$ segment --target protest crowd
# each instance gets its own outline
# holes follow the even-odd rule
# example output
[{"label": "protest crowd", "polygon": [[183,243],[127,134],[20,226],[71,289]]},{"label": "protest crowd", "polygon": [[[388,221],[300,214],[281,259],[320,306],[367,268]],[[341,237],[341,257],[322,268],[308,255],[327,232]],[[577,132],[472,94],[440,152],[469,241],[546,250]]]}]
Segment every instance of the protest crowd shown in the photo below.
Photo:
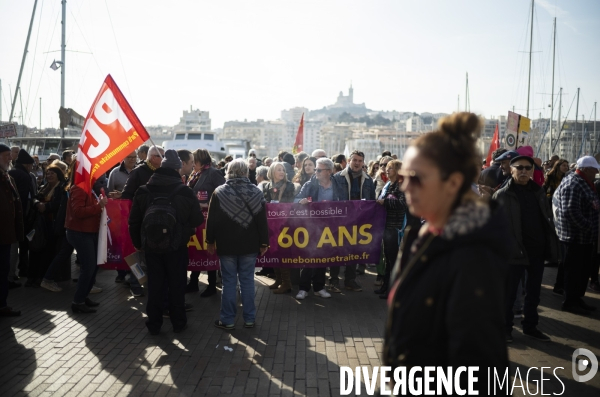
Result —
[{"label": "protest crowd", "polygon": [[[484,168],[475,145],[481,128],[477,116],[470,113],[458,113],[441,120],[438,130],[418,137],[401,160],[387,150],[373,160],[356,150],[348,156],[316,150],[311,153],[281,151],[276,156],[259,158],[251,149],[246,159],[227,157],[217,163],[205,149],[172,151],[144,144],[96,181],[91,195],[73,183],[78,156],[70,151],[51,155],[44,163],[20,148],[0,144],[0,269],[0,316],[19,316],[18,302],[8,303],[8,289],[25,287],[61,293],[59,282],[70,281],[71,256],[76,251],[79,270],[72,306],[73,313],[95,313],[100,303],[91,298],[103,290],[95,281],[98,234],[102,210],[110,199],[132,201],[128,230],[135,249],[144,254],[148,280],[144,287],[130,271],[115,271],[115,282],[128,286],[134,298],[147,295],[147,326],[150,334],[159,334],[164,318],[170,318],[175,333],[186,329],[186,312],[193,309],[185,300],[186,293],[209,297],[221,291],[221,313],[214,326],[227,330],[235,329],[238,288],[243,310],[243,327],[253,328],[256,316],[254,277],[272,278],[270,289],[275,294],[295,294],[296,300],[308,299],[311,288],[316,298],[330,298],[343,289],[356,292],[364,291],[356,276],[369,270],[378,274],[372,290],[390,306],[384,353],[386,365],[450,365],[454,362],[497,367],[508,366],[506,343],[512,342],[514,320],[522,321],[524,335],[543,341],[551,340],[538,326],[541,283],[545,266],[559,266],[553,293],[563,297],[562,309],[580,315],[591,315],[596,309],[583,300],[586,291],[599,292],[598,222],[600,207],[600,180],[596,180],[600,154],[574,159],[551,158],[542,163],[530,146],[494,150],[491,164]],[[300,269],[298,292],[292,292],[292,269],[281,267],[255,269],[256,259],[270,249],[265,204],[292,203],[309,206],[315,201],[373,200],[387,211],[379,264],[345,264],[342,276],[339,266]],[[198,271],[188,275],[187,243],[197,227],[206,222],[207,251],[219,255],[220,270],[208,271],[208,285],[201,290]]]}]

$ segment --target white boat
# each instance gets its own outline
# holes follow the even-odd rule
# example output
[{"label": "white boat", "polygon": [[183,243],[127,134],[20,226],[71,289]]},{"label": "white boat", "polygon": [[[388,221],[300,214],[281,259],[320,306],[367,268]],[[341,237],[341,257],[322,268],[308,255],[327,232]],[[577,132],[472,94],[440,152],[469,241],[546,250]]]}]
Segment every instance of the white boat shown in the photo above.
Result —
[{"label": "white boat", "polygon": [[225,158],[227,154],[226,150],[226,146],[223,142],[216,140],[216,134],[213,132],[196,132],[175,132],[172,140],[163,141],[162,146],[165,150],[169,149],[178,150],[185,149],[191,152],[195,151],[197,149],[206,149],[217,162]]},{"label": "white boat", "polygon": [[49,155],[53,153],[60,154],[66,150],[70,150],[77,151],[79,141],[79,137],[68,137],[62,138],[59,136],[41,136],[37,137],[33,136],[16,136],[7,139],[9,146],[17,146],[27,151],[32,156],[37,155],[40,161],[45,161]]}]

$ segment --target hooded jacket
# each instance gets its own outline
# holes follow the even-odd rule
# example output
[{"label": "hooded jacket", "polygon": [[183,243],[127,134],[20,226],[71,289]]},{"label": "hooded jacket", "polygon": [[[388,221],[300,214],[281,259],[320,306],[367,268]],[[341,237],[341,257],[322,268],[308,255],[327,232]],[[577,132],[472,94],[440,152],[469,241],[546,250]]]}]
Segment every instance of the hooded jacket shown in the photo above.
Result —
[{"label": "hooded jacket", "polygon": [[[373,180],[366,172],[362,171],[362,174],[360,178],[360,183],[361,199],[370,200],[376,200],[375,191],[375,186]],[[333,176],[336,180],[341,189],[345,192],[346,196],[343,200],[350,200],[351,185],[351,181],[350,168],[348,167]]]},{"label": "hooded jacket", "polygon": [[406,367],[407,374],[414,366],[450,366],[455,369],[460,366],[479,366],[477,389],[483,394],[487,394],[487,367],[493,367],[502,375],[508,367],[508,359],[505,335],[505,294],[508,269],[507,260],[512,248],[505,237],[508,232],[504,213],[496,202],[487,203],[471,201],[457,207],[440,236],[427,232],[429,226],[425,225],[420,230],[412,228],[407,229],[392,278],[383,352],[384,365],[395,367]]},{"label": "hooded jacket", "polygon": [[[158,168],[149,179],[145,189],[138,189],[134,197],[129,219],[129,231],[134,247],[139,248],[143,247],[141,232],[142,224],[145,213],[151,203],[151,194],[155,194],[167,196],[180,186],[184,185],[178,172],[169,168]],[[173,207],[175,208],[177,216],[177,222],[182,224],[182,230],[190,233],[183,233],[180,241],[178,245],[181,248],[187,245],[197,226],[201,225],[204,221],[204,217],[200,209],[200,205],[191,188],[186,186],[178,190],[177,194],[173,198]]]}]

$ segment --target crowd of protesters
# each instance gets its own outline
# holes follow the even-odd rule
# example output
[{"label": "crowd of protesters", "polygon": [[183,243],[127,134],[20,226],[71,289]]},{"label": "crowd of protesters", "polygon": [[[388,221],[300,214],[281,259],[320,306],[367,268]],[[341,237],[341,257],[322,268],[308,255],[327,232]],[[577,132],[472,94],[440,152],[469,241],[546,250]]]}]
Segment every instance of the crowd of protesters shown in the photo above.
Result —
[{"label": "crowd of protesters", "polygon": [[[144,144],[97,181],[90,195],[74,184],[76,161],[72,151],[51,155],[44,163],[20,148],[0,145],[0,215],[5,223],[0,236],[0,316],[13,316],[21,313],[7,305],[8,289],[22,287],[38,287],[61,293],[60,282],[70,278],[70,259],[75,250],[80,270],[71,309],[75,313],[94,313],[99,305],[88,296],[103,291],[96,283],[96,259],[100,215],[109,198],[133,201],[128,230],[136,250],[144,253],[149,282],[143,287],[132,272],[116,271],[115,282],[128,286],[133,297],[148,295],[147,324],[150,334],[159,334],[164,316],[170,318],[175,332],[184,331],[192,305],[185,302],[185,294],[199,292],[203,298],[215,295],[221,286],[221,313],[214,326],[231,331],[235,326],[236,294],[239,287],[243,309],[244,328],[255,326],[254,276],[272,277],[271,291],[276,294],[292,293],[292,271],[288,268],[264,268],[254,274],[255,260],[269,249],[265,204],[358,200],[372,200],[387,210],[379,263],[367,265],[378,275],[372,290],[391,305],[384,354],[389,365],[410,365],[418,362],[439,363],[464,362],[469,359],[466,345],[479,341],[487,345],[472,366],[485,361],[498,368],[506,365],[506,343],[512,341],[514,318],[522,319],[523,334],[545,342],[551,339],[538,328],[541,284],[545,266],[559,266],[553,292],[565,297],[561,309],[580,315],[589,315],[596,309],[582,300],[587,288],[598,293],[598,224],[600,204],[597,157],[583,156],[572,165],[556,156],[542,163],[528,145],[512,150],[498,149],[493,153],[491,166],[483,168],[475,144],[481,127],[475,114],[459,113],[442,120],[438,129],[415,140],[401,161],[388,151],[369,161],[362,152],[329,155],[322,149],[294,154],[282,151],[272,158],[258,158],[254,149],[249,151],[247,160],[228,157],[217,163],[205,149],[172,151]],[[306,300],[311,289],[318,298],[331,298],[333,293],[364,290],[356,276],[365,272],[365,266],[347,262],[341,278],[340,267],[300,269],[297,300]],[[143,220],[157,197],[166,196],[172,202],[178,227],[167,250],[154,250]],[[187,241],[204,219],[205,212],[207,252],[218,254],[222,269],[208,272],[208,286],[200,293],[199,272],[192,272],[187,279]],[[453,345],[452,357],[435,358],[441,346]],[[418,359],[407,351],[420,351]]]}]

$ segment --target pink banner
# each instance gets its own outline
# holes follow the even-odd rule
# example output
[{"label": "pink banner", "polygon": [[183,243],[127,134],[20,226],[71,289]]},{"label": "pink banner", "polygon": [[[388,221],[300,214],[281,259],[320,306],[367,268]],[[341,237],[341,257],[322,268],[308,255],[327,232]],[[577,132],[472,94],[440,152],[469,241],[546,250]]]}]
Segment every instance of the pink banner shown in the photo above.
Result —
[{"label": "pink banner", "polygon": [[[380,258],[386,211],[374,201],[359,201],[343,201],[311,203],[306,205],[296,204],[266,204],[270,242],[270,248],[264,256],[257,257],[256,267],[287,267],[291,268],[340,266],[349,263],[378,263]],[[118,269],[129,269],[123,258],[134,251],[128,232],[127,221],[131,205],[130,200],[109,200],[107,205],[109,237],[108,242],[108,262],[104,267]],[[189,263],[188,270],[204,271],[219,269],[219,260],[216,254],[211,256],[206,252],[205,233],[205,222],[196,231],[196,235],[192,236],[188,244],[189,254]]]}]

